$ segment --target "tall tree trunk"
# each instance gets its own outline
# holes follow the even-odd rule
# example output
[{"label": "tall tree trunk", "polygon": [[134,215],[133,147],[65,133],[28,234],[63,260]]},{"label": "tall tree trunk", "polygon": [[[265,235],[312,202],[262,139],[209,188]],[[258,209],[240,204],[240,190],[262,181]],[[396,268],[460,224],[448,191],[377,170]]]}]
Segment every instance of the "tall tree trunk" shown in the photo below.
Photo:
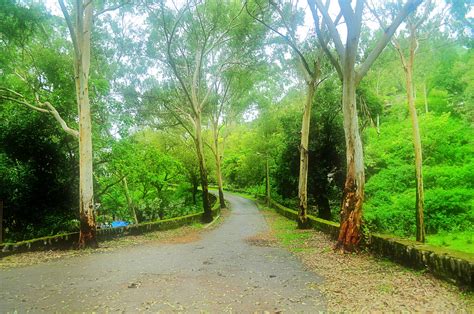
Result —
[{"label": "tall tree trunk", "polygon": [[[394,46],[399,55],[406,77],[406,82],[407,100],[412,127],[412,134],[415,158],[416,193],[415,216],[416,214],[416,240],[420,242],[425,242],[424,209],[424,193],[423,186],[422,163],[422,150],[420,134],[417,113],[415,105],[415,101],[413,77],[413,72],[415,60],[415,56],[418,45],[416,33],[416,25],[410,22],[409,27],[410,34],[409,37],[409,53],[408,58],[406,58],[402,49],[398,42],[394,41],[395,45]],[[425,105],[425,109],[427,112],[426,87],[426,83],[424,86]]]},{"label": "tall tree trunk", "polygon": [[128,185],[126,177],[124,177],[123,180],[124,189],[128,207],[130,212],[131,213],[134,220],[135,224],[138,224],[138,221],[136,213],[135,207],[129,193]]},{"label": "tall tree trunk", "polygon": [[219,200],[220,204],[220,208],[222,209],[226,208],[225,200],[223,190],[222,170],[221,169],[221,157],[219,151],[219,136],[218,132],[217,125],[213,125],[214,147],[214,154],[216,165],[216,172],[218,187]]},{"label": "tall tree trunk", "polygon": [[309,134],[311,113],[312,101],[314,96],[315,90],[315,85],[314,81],[310,81],[312,82],[307,83],[307,90],[303,116],[302,123],[301,133],[300,156],[300,160],[299,183],[298,188],[299,206],[298,225],[300,228],[304,228],[308,227],[307,212],[307,188],[308,166],[308,156]]},{"label": "tall tree trunk", "polygon": [[268,154],[267,152],[266,159],[266,202],[267,206],[270,206],[271,201],[271,197],[270,180],[270,174],[269,165]]},{"label": "tall tree trunk", "polygon": [[361,239],[362,208],[364,197],[364,192],[365,178],[362,143],[359,131],[359,127],[356,103],[356,91],[355,72],[349,68],[349,70],[345,69],[343,81],[343,107],[344,125],[346,148],[347,169],[346,180],[344,186],[341,213],[341,223],[337,246],[347,251],[355,250]]},{"label": "tall tree trunk", "polygon": [[423,186],[422,163],[422,150],[419,127],[417,114],[413,94],[413,83],[412,76],[413,70],[412,66],[408,66],[406,73],[407,94],[409,111],[412,125],[412,132],[414,148],[415,158],[416,191],[416,240],[420,242],[425,242],[424,212],[424,191]]},{"label": "tall tree trunk", "polygon": [[76,89],[77,101],[79,109],[79,159],[80,163],[79,172],[80,222],[79,248],[88,246],[93,247],[97,247],[96,234],[96,225],[94,207],[93,178],[92,134],[90,104],[88,90],[88,86],[90,62],[90,42],[92,26],[92,2],[85,6],[78,0],[76,23],[77,27],[76,31],[79,50],[78,57],[76,61]]},{"label": "tall tree trunk", "polygon": [[[396,47],[399,53],[406,77],[406,83],[407,99],[410,116],[412,127],[412,135],[414,147],[415,161],[416,191],[416,202],[415,206],[416,222],[416,240],[420,242],[425,242],[424,209],[424,194],[422,168],[422,150],[419,126],[417,113],[415,105],[413,74],[415,55],[418,45],[415,26],[411,24],[410,31],[410,47],[408,60],[404,59],[403,52],[398,44]],[[425,110],[427,110],[426,95],[426,85],[424,86],[425,98]]]},{"label": "tall tree trunk", "polygon": [[204,222],[211,222],[213,218],[212,215],[209,198],[208,184],[207,171],[205,160],[203,145],[202,134],[201,117],[199,112],[195,117],[195,142],[200,172],[201,186],[202,189],[203,205],[204,210],[203,219]]}]

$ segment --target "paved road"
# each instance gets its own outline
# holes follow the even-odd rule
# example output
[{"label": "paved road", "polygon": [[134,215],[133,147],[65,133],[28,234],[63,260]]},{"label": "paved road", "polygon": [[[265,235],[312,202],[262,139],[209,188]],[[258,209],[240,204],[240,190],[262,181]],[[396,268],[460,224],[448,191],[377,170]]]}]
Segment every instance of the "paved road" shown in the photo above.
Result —
[{"label": "paved road", "polygon": [[70,258],[27,267],[0,271],[0,312],[51,311],[119,311],[135,312],[139,310],[158,312],[210,312],[214,313],[231,312],[251,313],[264,311],[275,312],[315,312],[325,309],[323,298],[315,288],[322,279],[315,274],[305,271],[301,263],[283,248],[259,247],[250,245],[245,239],[268,229],[266,222],[252,201],[237,196],[226,194],[231,206],[231,214],[221,226],[205,234],[199,241],[183,244],[166,244],[144,245],[110,252]]}]

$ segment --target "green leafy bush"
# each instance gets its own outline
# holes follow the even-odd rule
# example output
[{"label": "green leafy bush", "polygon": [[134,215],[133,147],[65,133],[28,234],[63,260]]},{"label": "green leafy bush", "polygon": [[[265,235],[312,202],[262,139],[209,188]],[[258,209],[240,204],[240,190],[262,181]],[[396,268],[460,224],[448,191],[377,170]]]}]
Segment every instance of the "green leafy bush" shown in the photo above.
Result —
[{"label": "green leafy bush", "polygon": [[[472,137],[474,138],[473,130],[466,121],[454,117],[449,114],[422,114],[420,118],[424,164],[423,164],[425,199],[425,223],[427,233],[432,234],[443,231],[474,231],[474,212],[473,208],[474,190],[474,167]],[[381,133],[378,137],[373,130],[369,130],[366,151],[367,180],[366,187],[366,200],[363,219],[370,230],[391,233],[401,236],[413,236],[415,232],[415,175],[413,145],[411,139],[411,125],[407,120],[392,119],[381,125]]]}]

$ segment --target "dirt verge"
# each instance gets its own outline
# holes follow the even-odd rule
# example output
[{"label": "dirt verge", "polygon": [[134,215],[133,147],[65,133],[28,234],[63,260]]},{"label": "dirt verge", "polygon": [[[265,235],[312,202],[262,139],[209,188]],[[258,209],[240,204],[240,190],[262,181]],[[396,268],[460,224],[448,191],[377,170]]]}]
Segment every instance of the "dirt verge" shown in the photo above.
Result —
[{"label": "dirt verge", "polygon": [[438,279],[427,273],[412,271],[392,262],[376,258],[367,253],[351,254],[344,254],[333,250],[334,242],[326,235],[315,230],[296,230],[296,223],[275,213],[271,210],[266,209],[262,211],[272,231],[267,235],[261,237],[273,237],[278,240],[279,244],[287,248],[299,257],[304,264],[306,268],[323,276],[325,280],[319,288],[323,293],[327,300],[328,311],[364,312],[369,311],[451,312],[472,313],[474,306],[474,298],[473,293],[460,291],[458,287]]}]

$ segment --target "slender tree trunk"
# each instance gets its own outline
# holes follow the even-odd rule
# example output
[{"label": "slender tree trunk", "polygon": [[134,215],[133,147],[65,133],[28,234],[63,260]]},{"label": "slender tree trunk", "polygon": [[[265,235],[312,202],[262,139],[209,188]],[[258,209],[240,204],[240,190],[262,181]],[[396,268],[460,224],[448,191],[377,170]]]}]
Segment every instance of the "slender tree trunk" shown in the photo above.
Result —
[{"label": "slender tree trunk", "polygon": [[317,195],[316,200],[318,207],[318,217],[326,220],[330,220],[331,218],[331,211],[329,201],[329,200],[321,191],[321,194]]},{"label": "slender tree trunk", "polygon": [[268,154],[267,152],[266,159],[266,202],[267,206],[270,206],[271,201],[271,197],[270,180],[270,174],[269,165]]},{"label": "slender tree trunk", "polygon": [[380,135],[380,116],[381,115],[377,114],[376,121],[376,126],[377,134]]},{"label": "slender tree trunk", "polygon": [[429,111],[428,104],[427,93],[426,82],[424,82],[423,86],[424,98],[425,112],[428,113]]},{"label": "slender tree trunk", "polygon": [[90,62],[90,42],[92,26],[92,3],[90,3],[83,9],[82,1],[79,1],[77,16],[76,30],[79,49],[79,60],[76,60],[76,86],[77,101],[79,109],[79,158],[80,162],[79,173],[80,221],[80,229],[79,246],[80,248],[88,246],[93,247],[97,247],[96,234],[96,225],[94,207],[93,178],[92,136],[90,104],[88,90],[88,86]]},{"label": "slender tree trunk", "polygon": [[311,113],[312,101],[314,96],[315,90],[315,85],[313,81],[307,84],[307,91],[302,122],[301,134],[300,155],[300,160],[299,183],[298,189],[299,205],[299,215],[298,224],[300,228],[308,228],[307,211],[307,188],[308,166],[308,156],[309,134]]},{"label": "slender tree trunk", "polygon": [[225,200],[223,190],[222,170],[221,169],[221,157],[219,151],[219,136],[218,132],[217,127],[216,125],[213,126],[214,146],[214,150],[215,148],[214,154],[216,165],[216,172],[218,187],[219,200],[220,204],[220,208],[222,209],[226,208]]},{"label": "slender tree trunk", "polygon": [[129,193],[128,185],[126,177],[124,177],[123,180],[124,189],[128,207],[130,212],[131,213],[134,220],[135,224],[138,224],[138,221],[136,213],[135,207]]},{"label": "slender tree trunk", "polygon": [[409,109],[412,126],[412,132],[415,156],[416,191],[416,240],[420,242],[425,242],[424,212],[424,191],[423,186],[422,163],[422,150],[419,127],[417,114],[413,94],[413,87],[412,74],[413,69],[410,65],[406,72],[406,78],[408,102]]},{"label": "slender tree trunk", "polygon": [[203,206],[204,210],[203,219],[204,222],[211,222],[213,218],[211,209],[210,205],[208,187],[207,169],[206,165],[203,146],[201,120],[200,114],[195,117],[195,142],[197,155],[199,164],[201,184],[203,200]]},{"label": "slender tree trunk", "polygon": [[192,194],[193,204],[196,205],[197,203],[196,194],[197,196],[198,188],[198,183],[197,179],[196,181],[193,180],[192,186],[193,184],[192,190]]},{"label": "slender tree trunk", "polygon": [[341,213],[341,223],[337,246],[347,251],[352,251],[357,247],[361,239],[362,208],[364,197],[364,192],[365,178],[362,143],[359,131],[359,127],[356,103],[356,93],[355,72],[349,68],[345,70],[343,82],[343,110],[346,147],[347,171],[343,194]]},{"label": "slender tree trunk", "polygon": [[[409,40],[410,46],[408,59],[406,58],[402,49],[399,44],[395,41],[395,48],[399,54],[400,58],[406,77],[406,83],[407,99],[410,116],[412,127],[412,135],[414,147],[415,161],[416,193],[415,216],[416,214],[416,240],[420,242],[425,242],[424,209],[424,194],[422,168],[422,148],[417,113],[415,103],[413,76],[413,71],[416,51],[418,47],[418,42],[416,36],[416,26],[410,23],[409,27],[410,33]],[[426,83],[424,86],[425,109],[427,112],[426,91]]]},{"label": "slender tree trunk", "polygon": [[220,206],[221,210],[222,209],[226,208],[225,200],[223,190],[223,185],[222,174],[220,156],[217,156],[216,159],[216,170],[217,174],[218,190]]}]

